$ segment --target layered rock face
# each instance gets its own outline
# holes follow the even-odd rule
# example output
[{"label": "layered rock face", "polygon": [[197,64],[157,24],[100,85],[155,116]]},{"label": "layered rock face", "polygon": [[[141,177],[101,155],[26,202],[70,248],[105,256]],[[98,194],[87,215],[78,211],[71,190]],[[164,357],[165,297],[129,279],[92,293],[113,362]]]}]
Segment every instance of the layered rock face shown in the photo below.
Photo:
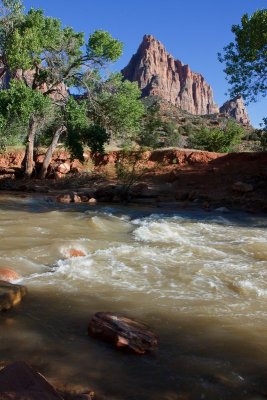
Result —
[{"label": "layered rock face", "polygon": [[228,115],[236,120],[240,123],[246,126],[250,125],[250,121],[242,96],[236,96],[235,98],[228,101],[224,103],[224,104],[220,109],[220,113]]},{"label": "layered rock face", "polygon": [[143,96],[158,96],[170,102],[176,106],[192,114],[198,115],[202,115],[218,113],[219,109],[213,99],[213,93],[211,88],[204,79],[202,75],[198,73],[192,72],[188,65],[183,65],[181,61],[175,60],[173,56],[169,54],[161,43],[151,35],[145,35],[141,44],[137,52],[132,58],[129,63],[122,71],[123,76],[130,81],[137,81]]},{"label": "layered rock face", "polygon": [[[35,72],[33,70],[23,71],[21,69],[17,69],[11,76],[9,72],[2,73],[4,68],[0,65],[0,89],[8,89],[9,85],[11,79],[22,80],[30,87],[33,85]],[[55,86],[49,95],[53,100],[58,101],[63,101],[67,98],[69,94],[66,86],[64,83],[60,83]],[[49,88],[45,83],[39,86],[39,90],[42,92],[46,92]]]}]

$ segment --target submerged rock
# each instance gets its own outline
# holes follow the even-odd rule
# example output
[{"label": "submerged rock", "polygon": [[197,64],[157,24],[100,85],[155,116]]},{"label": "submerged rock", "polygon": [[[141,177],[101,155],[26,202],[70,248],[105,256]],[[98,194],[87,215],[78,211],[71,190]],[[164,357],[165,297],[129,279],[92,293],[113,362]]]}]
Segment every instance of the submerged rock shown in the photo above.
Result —
[{"label": "submerged rock", "polygon": [[81,250],[79,249],[71,248],[73,249],[69,249],[67,253],[67,256],[70,257],[83,257],[87,255]]},{"label": "submerged rock", "polygon": [[97,201],[96,199],[92,197],[92,199],[91,197],[88,201],[89,204],[94,205],[98,202]]},{"label": "submerged rock", "polygon": [[68,204],[72,201],[71,195],[69,194],[61,194],[57,196],[57,202],[61,203]]},{"label": "submerged rock", "polygon": [[22,298],[25,296],[27,291],[25,287],[21,285],[17,285],[4,281],[0,281],[0,311],[5,311],[11,308],[21,302]]},{"label": "submerged rock", "polygon": [[118,348],[123,348],[138,354],[142,354],[156,349],[158,342],[158,337],[145,325],[123,316],[122,316],[108,312],[97,312],[90,322],[88,328],[88,333],[93,337],[101,339],[112,343]]},{"label": "submerged rock", "polygon": [[12,282],[17,280],[21,278],[21,276],[15,271],[9,268],[0,268],[0,280],[8,282]]},{"label": "submerged rock", "polygon": [[249,184],[239,181],[237,182],[235,182],[232,186],[232,190],[241,193],[245,193],[252,192],[254,190],[253,185]]},{"label": "submerged rock", "polygon": [[64,400],[56,391],[53,386],[48,383],[44,377],[24,362],[14,362],[0,371],[0,399],[3,400]]},{"label": "submerged rock", "polygon": [[76,193],[74,193],[73,196],[73,202],[76,203],[81,203],[82,201],[80,196]]}]

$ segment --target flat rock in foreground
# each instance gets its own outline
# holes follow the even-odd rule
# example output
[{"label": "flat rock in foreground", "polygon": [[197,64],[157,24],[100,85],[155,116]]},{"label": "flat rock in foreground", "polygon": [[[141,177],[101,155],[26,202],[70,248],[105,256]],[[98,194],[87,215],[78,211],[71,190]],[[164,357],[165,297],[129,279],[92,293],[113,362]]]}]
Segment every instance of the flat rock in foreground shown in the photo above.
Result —
[{"label": "flat rock in foreground", "polygon": [[21,302],[22,299],[25,295],[27,291],[25,287],[21,285],[14,284],[4,281],[0,281],[0,311],[5,311],[11,308]]},{"label": "flat rock in foreground", "polygon": [[98,312],[93,317],[88,326],[88,332],[91,336],[113,343],[118,348],[123,348],[138,354],[142,354],[156,349],[158,342],[158,337],[145,325],[123,316],[108,312]]},{"label": "flat rock in foreground", "polygon": [[62,400],[62,398],[51,385],[47,382],[45,378],[24,362],[14,362],[0,371],[0,399],[3,400]]}]

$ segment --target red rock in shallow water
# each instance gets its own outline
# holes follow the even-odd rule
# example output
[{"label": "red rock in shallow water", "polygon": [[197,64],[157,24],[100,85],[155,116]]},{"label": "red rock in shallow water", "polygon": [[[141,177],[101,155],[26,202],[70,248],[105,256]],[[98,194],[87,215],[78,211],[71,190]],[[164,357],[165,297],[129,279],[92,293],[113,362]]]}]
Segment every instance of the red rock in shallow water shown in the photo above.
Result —
[{"label": "red rock in shallow water", "polygon": [[75,249],[73,248],[73,249],[68,250],[68,256],[71,257],[83,257],[87,255],[81,250],[77,249]]},{"label": "red rock in shallow water", "polygon": [[9,268],[0,268],[0,280],[10,282],[20,279],[21,277],[17,272]]},{"label": "red rock in shallow water", "polygon": [[118,348],[122,348],[138,354],[142,354],[156,349],[158,342],[158,337],[145,325],[123,316],[108,312],[97,312],[89,323],[88,330],[89,335],[112,343]]}]

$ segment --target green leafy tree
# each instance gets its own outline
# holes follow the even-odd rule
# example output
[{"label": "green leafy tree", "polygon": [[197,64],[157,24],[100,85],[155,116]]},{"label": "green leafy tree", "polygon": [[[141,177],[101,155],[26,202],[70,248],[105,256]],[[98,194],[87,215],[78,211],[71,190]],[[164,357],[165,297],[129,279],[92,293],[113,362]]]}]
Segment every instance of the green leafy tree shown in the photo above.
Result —
[{"label": "green leafy tree", "polygon": [[231,87],[230,92],[231,96],[241,95],[248,101],[256,101],[259,94],[266,97],[267,89],[267,9],[263,9],[257,11],[249,17],[248,14],[243,15],[240,25],[232,25],[232,31],[235,36],[233,41],[224,48],[224,54],[219,54],[219,60],[226,65],[225,70]]},{"label": "green leafy tree", "polygon": [[[47,115],[51,115],[52,109],[52,102],[50,98],[43,96],[41,92],[29,88],[23,81],[14,80],[10,82],[9,89],[0,91],[0,117],[1,125],[0,129],[1,135],[1,139],[11,135],[12,130],[17,123],[21,123],[21,131],[24,132],[26,139],[26,151],[29,155],[29,157],[25,159],[26,164],[25,167],[25,171],[28,171],[29,167],[33,164],[33,157],[34,139],[36,132],[36,127],[37,125],[41,126],[45,119],[48,119]],[[2,142],[2,146],[6,143],[4,138],[4,142],[0,140]]]},{"label": "green leafy tree", "polygon": [[164,141],[163,143],[165,147],[175,147],[179,146],[180,140],[180,134],[178,129],[176,125],[173,121],[167,121],[169,122],[164,122],[162,127],[163,131]]},{"label": "green leafy tree", "polygon": [[104,128],[92,122],[92,120],[88,117],[87,106],[87,101],[85,100],[77,102],[74,98],[70,96],[65,106],[58,110],[57,117],[53,122],[49,128],[52,140],[47,150],[39,175],[41,179],[45,178],[54,151],[62,134],[65,134],[64,141],[65,145],[70,151],[73,157],[83,160],[84,147],[90,147],[92,152],[103,152],[103,146],[109,139],[109,135]]},{"label": "green leafy tree", "polygon": [[128,139],[133,140],[139,132],[141,119],[144,113],[144,106],[140,99],[141,95],[141,92],[136,82],[131,82],[123,79],[120,73],[111,74],[108,79],[104,80],[99,79],[96,83],[95,87],[88,91],[88,113],[90,117],[95,124],[102,127],[111,135],[117,139],[122,139],[125,143]]},{"label": "green leafy tree", "polygon": [[155,148],[159,147],[159,143],[160,139],[162,125],[163,123],[162,119],[160,115],[160,107],[158,103],[156,102],[149,103],[151,102],[144,101],[145,111],[144,116],[142,120],[141,128],[138,140],[138,143],[142,146],[148,147]]},{"label": "green leafy tree", "polygon": [[258,132],[258,134],[260,138],[260,142],[262,150],[265,151],[267,150],[267,118],[263,118],[262,130],[261,128]]},{"label": "green leafy tree", "polygon": [[212,128],[212,129],[204,127],[198,131],[193,134],[189,135],[189,146],[196,149],[204,150],[214,152],[228,152],[233,150],[235,146],[239,144],[244,133],[244,129],[239,125],[233,121],[229,121],[224,128]]},{"label": "green leafy tree", "polygon": [[[84,87],[84,83],[92,75],[92,71],[101,68],[106,64],[117,59],[122,51],[122,43],[112,37],[107,31],[97,31],[92,34],[86,44],[83,33],[78,33],[69,27],[63,28],[59,19],[45,16],[42,10],[31,9],[28,13],[24,14],[21,2],[13,0],[1,0],[3,12],[0,16],[0,35],[3,39],[0,45],[0,57],[2,65],[2,81],[4,76],[22,80],[28,88],[39,93],[45,98],[49,97],[52,101],[63,113],[63,117],[59,119],[59,126],[54,132],[57,138],[52,137],[52,143],[57,143],[60,132],[64,132],[61,121],[66,113],[62,111],[68,102],[68,93],[65,86],[74,86]],[[26,147],[25,162],[25,176],[31,176],[33,169],[33,149],[38,128],[38,120],[33,113],[29,125],[27,142],[31,144]]]}]

